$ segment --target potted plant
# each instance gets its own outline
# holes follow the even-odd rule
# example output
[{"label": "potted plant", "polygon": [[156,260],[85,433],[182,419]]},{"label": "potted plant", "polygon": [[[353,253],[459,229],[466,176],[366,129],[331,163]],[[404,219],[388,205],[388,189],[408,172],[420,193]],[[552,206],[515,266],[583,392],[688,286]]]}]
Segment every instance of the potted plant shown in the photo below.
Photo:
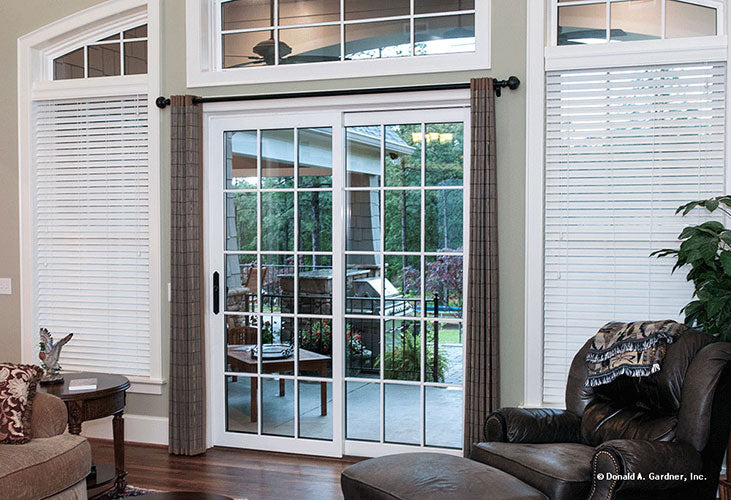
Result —
[{"label": "potted plant", "polygon": [[[678,249],[665,249],[654,252],[650,256],[662,257],[671,256],[677,259],[672,272],[686,266],[690,268],[686,278],[694,284],[693,300],[681,310],[685,315],[685,324],[691,326],[727,341],[731,341],[731,231],[717,220],[710,220],[698,225],[694,225],[684,228],[679,237],[681,243]],[[678,208],[676,214],[680,213],[684,216],[696,208],[703,208],[711,214],[718,211],[731,218],[731,194],[705,200],[693,201]],[[731,439],[727,451],[727,482],[731,475],[728,470],[731,460]],[[720,487],[731,489],[731,485],[727,484]],[[726,495],[731,495],[731,491],[727,491]]]},{"label": "potted plant", "polygon": [[[332,355],[332,328],[329,320],[318,320],[313,322],[299,331],[299,347],[314,352],[327,355]],[[358,332],[351,332],[351,325],[348,324],[346,328],[346,353],[349,359],[359,356],[370,356],[371,352],[365,348],[362,342],[362,335]]]}]

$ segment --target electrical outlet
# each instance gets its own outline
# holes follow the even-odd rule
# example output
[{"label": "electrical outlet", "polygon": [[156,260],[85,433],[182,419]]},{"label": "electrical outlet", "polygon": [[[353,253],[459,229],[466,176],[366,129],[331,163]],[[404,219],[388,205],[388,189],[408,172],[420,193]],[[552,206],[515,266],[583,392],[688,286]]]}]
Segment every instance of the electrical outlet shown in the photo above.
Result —
[{"label": "electrical outlet", "polygon": [[0,278],[0,294],[3,294],[8,295],[12,294],[11,282],[11,278]]}]

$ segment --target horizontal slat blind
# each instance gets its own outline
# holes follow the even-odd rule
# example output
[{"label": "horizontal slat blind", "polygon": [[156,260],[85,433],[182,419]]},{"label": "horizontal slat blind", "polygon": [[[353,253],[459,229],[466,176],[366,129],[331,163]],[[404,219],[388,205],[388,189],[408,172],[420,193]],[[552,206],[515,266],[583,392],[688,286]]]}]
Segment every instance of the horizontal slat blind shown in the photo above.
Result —
[{"label": "horizontal slat blind", "polygon": [[676,208],[687,201],[719,195],[724,191],[725,135],[725,63],[557,72],[547,73],[545,198],[544,355],[543,402],[563,404],[568,369],[575,353],[603,324],[611,320],[682,319],[679,311],[690,299],[693,292],[682,271],[671,276],[672,260],[649,258],[651,251],[678,246],[677,236],[685,225],[707,219],[701,214],[684,217],[673,215]]},{"label": "horizontal slat blind", "polygon": [[35,322],[35,332],[41,327],[48,328],[57,339],[69,332],[74,332],[74,339],[63,348],[61,362],[65,370],[99,371],[144,377],[150,377],[150,302],[149,181],[147,103],[146,94],[121,97],[47,101],[34,103],[34,146]]}]

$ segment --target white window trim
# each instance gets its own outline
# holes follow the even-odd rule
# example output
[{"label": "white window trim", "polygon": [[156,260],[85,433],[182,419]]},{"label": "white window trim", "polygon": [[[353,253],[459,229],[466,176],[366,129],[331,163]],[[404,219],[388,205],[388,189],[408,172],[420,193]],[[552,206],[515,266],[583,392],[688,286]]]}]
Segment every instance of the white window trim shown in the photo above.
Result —
[{"label": "white window trim", "polygon": [[216,24],[219,17],[215,10],[217,0],[186,0],[186,41],[187,87],[205,87],[225,85],[324,80],[346,78],[434,73],[453,71],[491,69],[491,0],[478,0],[475,4],[475,19],[476,49],[473,53],[416,56],[371,60],[312,63],[291,65],[232,69],[220,70],[218,43],[214,39],[218,30]]},{"label": "white window trim", "polygon": [[678,64],[705,61],[714,61],[725,60],[727,53],[727,35],[717,35],[719,36],[624,42],[592,45],[554,46],[545,48],[545,70],[549,71],[580,68],[585,69],[645,65]]},{"label": "white window trim", "polygon": [[529,407],[542,406],[543,354],[543,231],[545,136],[545,81],[544,58],[546,23],[546,0],[529,0],[527,9],[528,15],[527,23],[526,142],[526,184],[525,261],[524,372],[524,390],[523,405]]},{"label": "white window trim", "polygon": [[[717,37],[707,37],[629,42],[580,46],[548,46],[555,38],[554,0],[528,0],[527,38],[526,169],[526,217],[524,343],[524,407],[552,406],[543,403],[543,357],[544,213],[545,119],[545,73],[550,70],[648,65],[706,61],[731,61],[731,46],[723,30]],[[731,193],[731,133],[726,134],[726,191]],[[731,8],[719,12],[719,25],[731,26]],[[731,98],[727,97],[726,110],[727,131],[731,129]],[[721,2],[705,0],[706,3],[723,7]],[[731,78],[727,73],[727,88],[731,86]],[[552,33],[550,40],[545,36]]]},{"label": "white window trim", "polygon": [[[150,276],[150,377],[130,377],[132,385],[128,392],[151,394],[161,394],[165,380],[163,376],[162,351],[161,193],[160,170],[161,157],[160,138],[160,114],[153,99],[161,93],[161,75],[159,70],[161,61],[160,0],[109,0],[103,3],[61,19],[18,39],[19,206],[20,234],[21,357],[24,363],[36,363],[37,349],[31,329],[34,315],[33,284],[33,210],[31,190],[32,162],[32,105],[33,101],[88,96],[104,96],[145,93],[149,96],[148,109],[149,152]],[[138,18],[148,24],[148,74],[52,81],[53,58],[63,54],[97,36],[103,37]]]}]

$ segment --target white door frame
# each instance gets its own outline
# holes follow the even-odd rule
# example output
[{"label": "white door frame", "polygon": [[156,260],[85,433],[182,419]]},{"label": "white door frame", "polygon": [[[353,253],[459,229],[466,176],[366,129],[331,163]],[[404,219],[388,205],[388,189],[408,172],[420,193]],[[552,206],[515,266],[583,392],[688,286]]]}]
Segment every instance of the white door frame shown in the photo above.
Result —
[{"label": "white door frame", "polygon": [[[214,103],[204,105],[203,118],[204,197],[204,264],[207,275],[205,290],[206,374],[208,381],[206,394],[207,418],[207,447],[217,445],[339,457],[346,453],[357,453],[361,455],[378,455],[403,451],[431,451],[435,449],[416,446],[344,442],[343,365],[336,355],[333,360],[333,442],[307,439],[246,434],[226,433],[224,419],[220,416],[225,403],[222,364],[224,350],[222,312],[214,316],[212,309],[212,272],[214,264],[223,276],[223,240],[214,242],[212,236],[221,233],[223,219],[213,222],[213,214],[219,213],[223,194],[223,131],[251,128],[283,128],[325,126],[333,126],[333,146],[344,146],[345,141],[341,139],[346,113],[410,110],[432,110],[440,108],[469,108],[469,90],[450,90],[313,98],[298,98],[261,101]],[[342,279],[337,279],[342,273],[345,241],[343,229],[345,218],[343,198],[343,150],[333,153],[333,270],[335,279],[333,293],[333,318],[343,318]],[[342,340],[333,320],[333,352],[340,352]],[[468,172],[465,172],[464,211],[468,212],[469,189]],[[465,143],[469,135],[469,115],[465,110]],[[465,235],[464,266],[468,268],[466,244],[469,238]],[[461,450],[447,450],[448,453],[461,454]],[[433,121],[441,120],[437,113]]]}]

